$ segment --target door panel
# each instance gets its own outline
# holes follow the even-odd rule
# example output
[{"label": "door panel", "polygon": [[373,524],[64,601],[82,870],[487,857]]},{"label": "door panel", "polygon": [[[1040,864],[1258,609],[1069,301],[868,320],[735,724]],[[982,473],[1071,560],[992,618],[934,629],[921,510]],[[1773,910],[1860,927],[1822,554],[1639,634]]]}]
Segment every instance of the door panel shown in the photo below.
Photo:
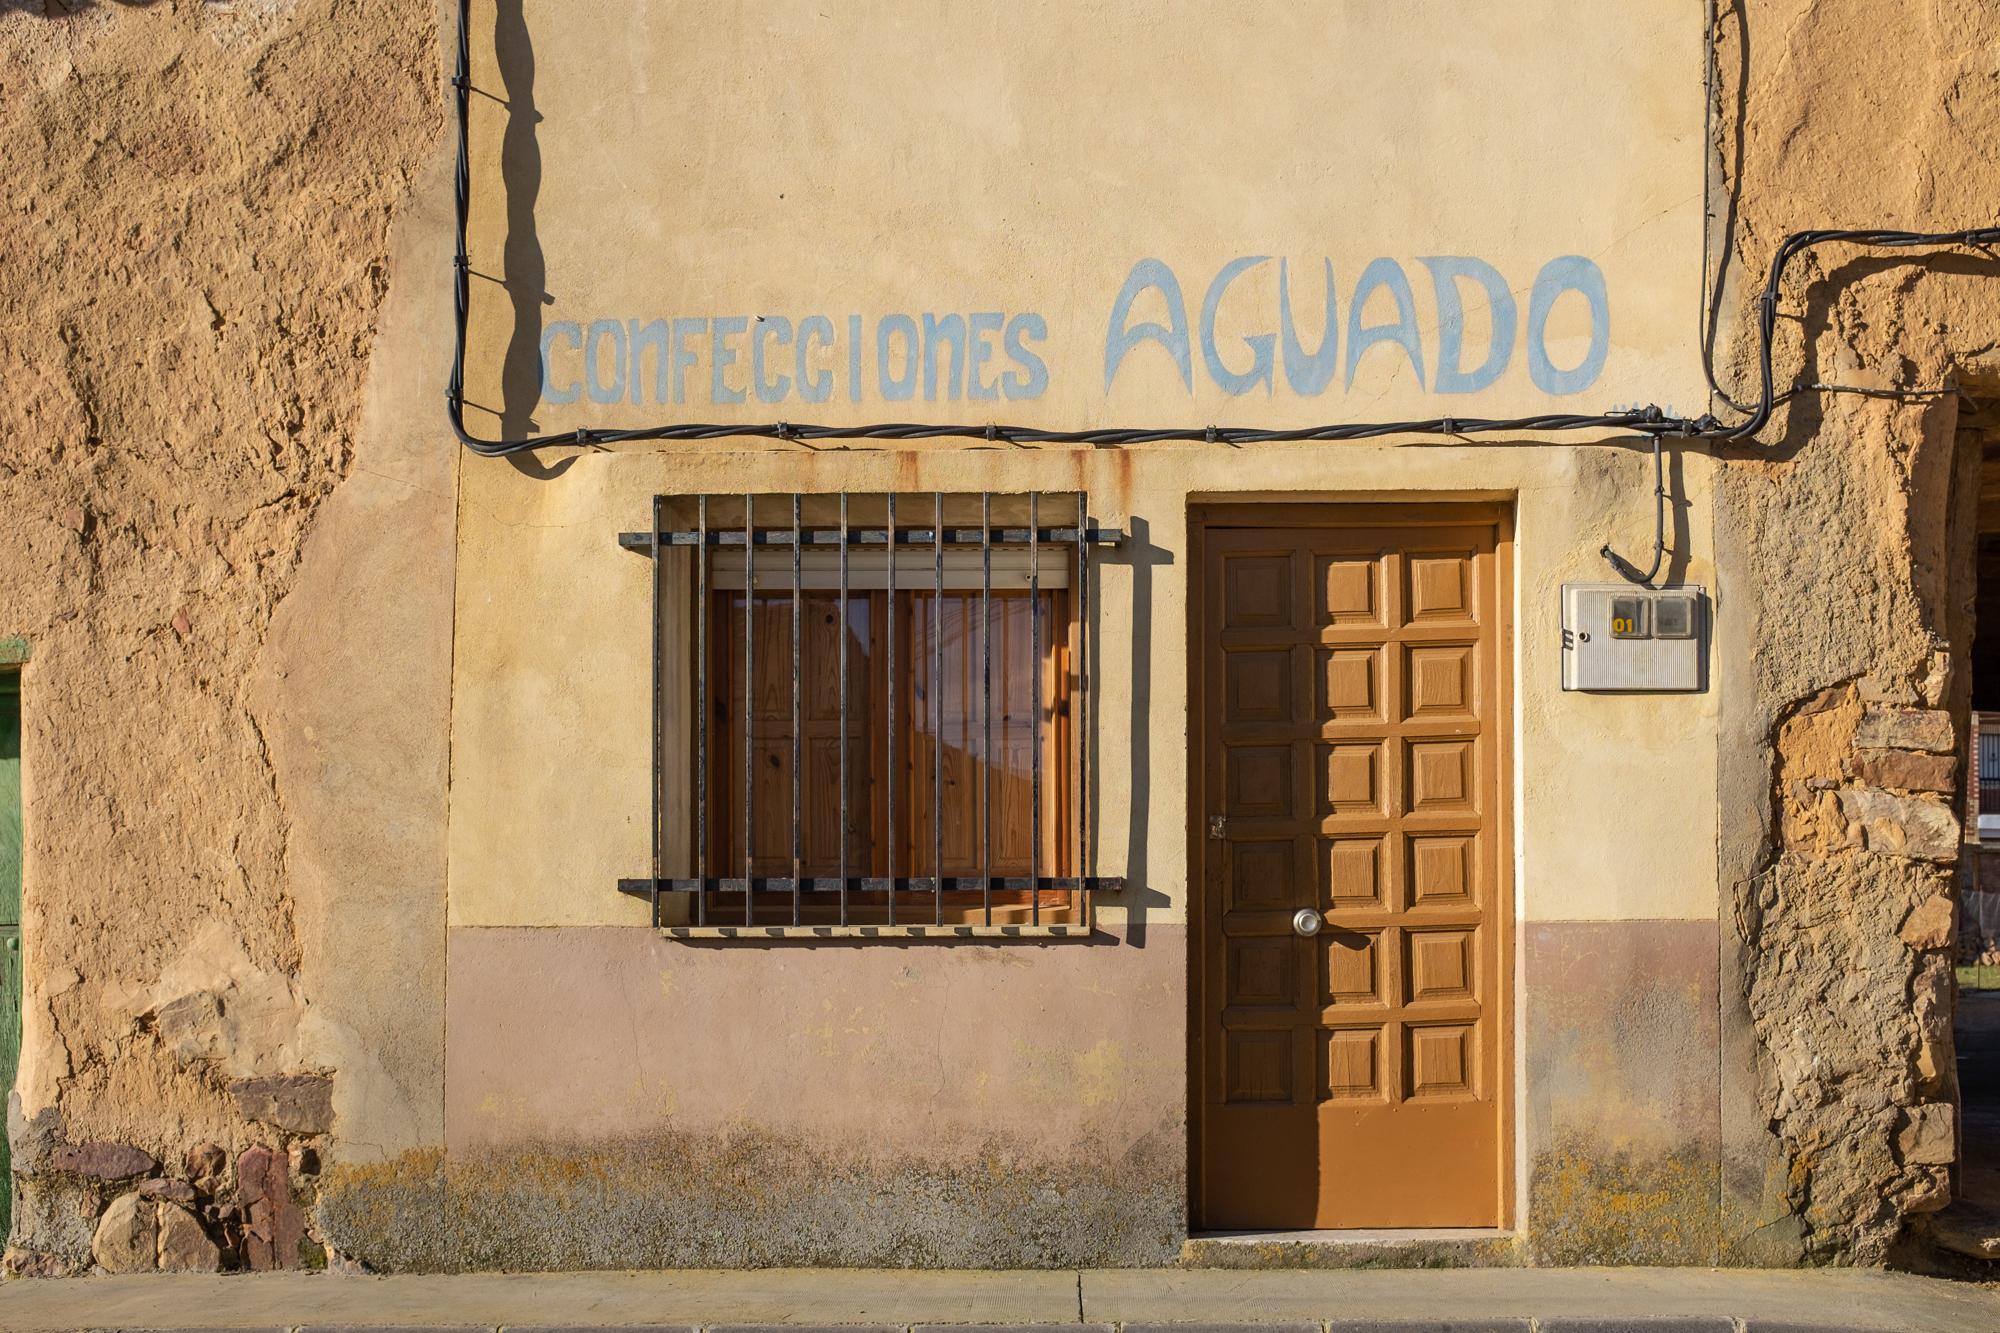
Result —
[{"label": "door panel", "polygon": [[[1498,890],[1505,707],[1500,531],[1494,514],[1450,506],[1354,509],[1293,507],[1281,527],[1217,521],[1202,527],[1196,661],[1200,695],[1201,892],[1199,909],[1197,1183],[1200,1226],[1226,1228],[1498,1227],[1505,1217],[1508,901]],[[1293,914],[1310,907],[1324,917],[1317,935],[1296,930]]]}]

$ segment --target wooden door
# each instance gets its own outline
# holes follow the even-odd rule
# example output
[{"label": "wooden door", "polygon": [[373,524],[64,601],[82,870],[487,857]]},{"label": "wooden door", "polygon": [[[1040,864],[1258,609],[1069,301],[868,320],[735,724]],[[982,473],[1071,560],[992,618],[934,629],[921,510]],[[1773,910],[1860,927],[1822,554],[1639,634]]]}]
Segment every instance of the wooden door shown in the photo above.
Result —
[{"label": "wooden door", "polygon": [[1290,506],[1220,508],[1201,516],[1194,660],[1199,706],[1196,1076],[1196,1224],[1209,1229],[1499,1227],[1507,1215],[1510,907],[1502,798],[1507,714],[1504,515],[1489,506]]}]

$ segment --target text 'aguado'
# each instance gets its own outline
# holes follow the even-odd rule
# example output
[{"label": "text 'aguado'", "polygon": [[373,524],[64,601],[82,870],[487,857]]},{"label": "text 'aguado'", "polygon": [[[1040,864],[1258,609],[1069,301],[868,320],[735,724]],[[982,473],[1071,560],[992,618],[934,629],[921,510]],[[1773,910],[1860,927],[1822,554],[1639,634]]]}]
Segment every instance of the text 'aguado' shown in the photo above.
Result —
[{"label": "text 'aguado'", "polygon": [[[1330,259],[1297,274],[1287,259],[1245,255],[1223,264],[1192,301],[1172,267],[1152,257],[1134,263],[1111,303],[1094,383],[1109,398],[1122,375],[1149,361],[1192,394],[1201,380],[1227,394],[1319,396],[1348,389],[1361,371],[1387,359],[1428,393],[1477,393],[1515,372],[1552,397],[1584,392],[1600,378],[1610,345],[1609,299],[1603,273],[1591,259],[1572,255],[1550,259],[1525,286],[1525,303],[1496,266],[1470,256],[1422,256],[1410,266],[1377,257],[1342,291]],[[1068,367],[1051,352],[1048,319],[1034,311],[685,316],[550,322],[541,333],[542,400],[550,404],[785,404],[1019,401],[1040,399]],[[1565,335],[1550,331],[1561,310]],[[1568,353],[1558,366],[1552,342]]]}]

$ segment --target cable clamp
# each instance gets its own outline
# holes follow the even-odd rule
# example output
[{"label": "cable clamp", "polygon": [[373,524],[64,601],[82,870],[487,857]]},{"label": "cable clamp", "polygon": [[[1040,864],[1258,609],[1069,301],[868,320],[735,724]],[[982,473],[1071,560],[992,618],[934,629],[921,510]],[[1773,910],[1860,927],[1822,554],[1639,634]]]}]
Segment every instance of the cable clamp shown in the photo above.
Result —
[{"label": "cable clamp", "polygon": [[996,442],[999,438],[997,426],[990,422],[986,424],[984,433],[986,441],[990,443]]},{"label": "cable clamp", "polygon": [[1210,425],[1205,428],[1205,443],[1213,444],[1218,441],[1218,429],[1215,425]]},{"label": "cable clamp", "polygon": [[590,428],[580,427],[576,429],[574,443],[580,447],[592,445],[596,442],[594,433]]},{"label": "cable clamp", "polygon": [[1454,418],[1444,418],[1439,421],[1439,433],[1449,436],[1458,434],[1457,423]]},{"label": "cable clamp", "polygon": [[780,421],[773,424],[776,437],[782,440],[791,440],[795,438],[793,428],[786,422]]},{"label": "cable clamp", "polygon": [[450,81],[453,88],[463,91],[469,91],[471,87],[469,76],[462,74],[455,74]]}]

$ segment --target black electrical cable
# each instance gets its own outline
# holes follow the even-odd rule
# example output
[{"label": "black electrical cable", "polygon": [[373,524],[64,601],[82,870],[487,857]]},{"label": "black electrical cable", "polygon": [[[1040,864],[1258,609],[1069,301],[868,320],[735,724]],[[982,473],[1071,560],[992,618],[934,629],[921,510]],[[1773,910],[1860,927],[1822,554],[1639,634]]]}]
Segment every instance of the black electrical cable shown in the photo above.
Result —
[{"label": "black electrical cable", "polygon": [[1650,589],[1664,562],[1666,549],[1666,513],[1669,495],[1665,485],[1662,438],[1656,434],[1652,440],[1655,505],[1655,533],[1651,564],[1643,572],[1616,552],[1608,542],[1600,548],[1600,554],[1624,579]]},{"label": "black electrical cable", "polygon": [[1341,423],[1290,429],[1228,427],[1108,428],[1064,431],[1000,424],[883,423],[847,426],[776,422],[747,424],[680,423],[628,429],[577,428],[571,431],[502,439],[475,438],[464,426],[464,367],[468,320],[470,267],[467,245],[469,202],[470,0],[460,0],[455,89],[457,117],[456,238],[454,285],[455,345],[447,392],[449,421],[460,443],[478,455],[496,457],[552,446],[589,446],[628,442],[755,437],[807,441],[865,439],[902,440],[961,438],[1011,443],[1042,443],[1116,446],[1171,441],[1233,444],[1355,440],[1402,435],[1458,436],[1592,430],[1648,435],[1657,443],[1664,436],[1741,441],[1765,426],[1778,403],[1771,357],[1779,288],[1789,261],[1815,246],[1835,242],[1891,248],[1993,245],[2000,240],[2000,226],[1927,233],[1878,229],[1814,230],[1791,233],[1777,249],[1760,302],[1759,337],[1760,400],[1745,420],[1732,426],[1707,413],[1699,418],[1673,417],[1657,406],[1592,414],[1557,413],[1506,419],[1445,417],[1380,423]]}]

